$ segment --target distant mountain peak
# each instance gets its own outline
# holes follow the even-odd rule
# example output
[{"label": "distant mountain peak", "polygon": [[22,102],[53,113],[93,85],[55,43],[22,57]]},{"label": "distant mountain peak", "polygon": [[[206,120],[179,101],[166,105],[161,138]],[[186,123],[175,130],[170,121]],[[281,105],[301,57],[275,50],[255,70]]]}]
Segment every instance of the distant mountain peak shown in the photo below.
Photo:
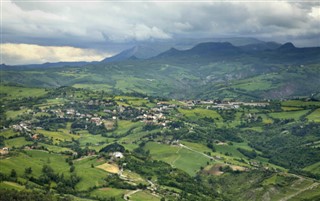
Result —
[{"label": "distant mountain peak", "polygon": [[178,52],[179,50],[173,47],[169,49],[168,52]]},{"label": "distant mountain peak", "polygon": [[277,49],[281,50],[291,50],[297,48],[292,44],[294,43],[288,42],[282,45]]},{"label": "distant mountain peak", "polygon": [[150,58],[159,54],[158,50],[157,50],[150,46],[142,45],[136,45],[117,54],[111,57],[106,58],[100,62],[104,63],[117,62],[118,62],[130,59],[132,60],[134,57],[135,61],[137,59],[145,59]]},{"label": "distant mountain peak", "polygon": [[173,47],[170,48],[170,49],[158,55],[157,57],[161,57],[174,56],[180,53],[181,51]]}]

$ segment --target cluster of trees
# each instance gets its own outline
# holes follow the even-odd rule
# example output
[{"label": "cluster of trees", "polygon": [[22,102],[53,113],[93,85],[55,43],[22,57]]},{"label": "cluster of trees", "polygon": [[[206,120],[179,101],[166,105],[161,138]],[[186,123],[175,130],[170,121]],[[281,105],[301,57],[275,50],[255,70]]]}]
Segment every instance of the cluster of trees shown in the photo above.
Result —
[{"label": "cluster of trees", "polygon": [[230,128],[223,128],[205,127],[194,127],[193,132],[189,132],[185,134],[182,136],[183,138],[198,142],[205,141],[213,141],[215,140],[224,141],[243,142],[243,139],[240,137],[238,129]]},{"label": "cluster of trees", "polygon": [[224,122],[231,121],[233,121],[235,119],[236,113],[237,111],[233,109],[228,109],[230,110],[218,110],[218,112],[221,116],[222,117]]},{"label": "cluster of trees", "polygon": [[46,193],[37,191],[20,191],[5,189],[0,189],[0,200],[7,201],[18,201],[16,200],[23,201],[69,201],[74,200],[70,197],[61,197]]},{"label": "cluster of trees", "polygon": [[249,145],[255,149],[260,151],[263,153],[263,157],[269,158],[270,162],[289,169],[294,170],[292,169],[298,170],[315,163],[320,161],[320,147],[308,146],[310,144],[310,140],[312,141],[316,141],[320,140],[319,131],[320,125],[312,123],[306,124],[295,123],[288,125],[272,125],[262,132],[246,131],[241,134],[250,142]]},{"label": "cluster of trees", "polygon": [[103,148],[99,151],[100,153],[104,152],[108,153],[109,152],[125,152],[125,148],[121,145],[116,142],[111,144],[110,144]]},{"label": "cluster of trees", "polygon": [[149,131],[154,130],[160,128],[160,126],[155,124],[148,123],[144,125],[142,129],[145,131]]},{"label": "cluster of trees", "polygon": [[92,122],[89,122],[85,120],[79,119],[81,120],[78,120],[74,121],[71,125],[72,130],[74,131],[78,129],[86,129],[90,132],[89,133],[94,135],[103,134],[107,133],[107,129],[105,128],[104,124],[99,125],[99,126]]},{"label": "cluster of trees", "polygon": [[237,150],[245,156],[251,159],[253,159],[257,157],[258,155],[255,150],[249,150],[241,148],[237,148]]},{"label": "cluster of trees", "polygon": [[42,174],[38,177],[40,178],[36,178],[30,177],[30,181],[34,182],[49,189],[50,189],[51,185],[52,182],[58,183],[56,184],[58,185],[54,188],[60,193],[65,193],[70,194],[75,192],[75,185],[80,181],[80,177],[77,176],[76,173],[72,172],[70,176],[71,177],[66,178],[63,174],[55,173],[53,169],[49,166],[48,165],[44,165],[42,169]]},{"label": "cluster of trees", "polygon": [[53,131],[57,131],[57,130],[62,128],[66,128],[67,120],[68,119],[53,117],[48,118],[47,116],[42,116],[44,117],[38,117],[39,121],[32,123],[35,125],[33,126],[41,127],[46,130]]}]

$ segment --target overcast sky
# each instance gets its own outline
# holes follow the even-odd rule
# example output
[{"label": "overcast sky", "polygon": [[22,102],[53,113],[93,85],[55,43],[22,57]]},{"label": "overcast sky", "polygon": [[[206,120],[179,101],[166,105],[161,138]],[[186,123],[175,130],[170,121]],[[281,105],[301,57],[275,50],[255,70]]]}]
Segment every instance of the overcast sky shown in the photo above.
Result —
[{"label": "overcast sky", "polygon": [[54,62],[59,61],[100,60],[115,53],[113,46],[121,44],[159,40],[170,40],[178,38],[231,37],[254,37],[263,40],[283,43],[289,41],[293,42],[296,46],[320,46],[320,4],[318,0],[310,1],[222,1],[201,2],[171,1],[110,2],[96,1],[71,1],[17,1],[13,0],[9,1],[1,0],[2,56],[2,63],[12,64]]}]

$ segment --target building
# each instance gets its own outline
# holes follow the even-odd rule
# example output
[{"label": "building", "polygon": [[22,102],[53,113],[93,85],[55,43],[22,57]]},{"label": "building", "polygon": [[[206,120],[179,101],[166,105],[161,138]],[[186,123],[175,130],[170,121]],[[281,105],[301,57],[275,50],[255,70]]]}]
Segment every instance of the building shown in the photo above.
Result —
[{"label": "building", "polygon": [[0,149],[0,155],[5,155],[9,154],[9,148],[7,147],[2,147],[4,148]]},{"label": "building", "polygon": [[112,155],[112,157],[119,159],[120,159],[124,157],[122,153],[120,152],[113,152]]}]

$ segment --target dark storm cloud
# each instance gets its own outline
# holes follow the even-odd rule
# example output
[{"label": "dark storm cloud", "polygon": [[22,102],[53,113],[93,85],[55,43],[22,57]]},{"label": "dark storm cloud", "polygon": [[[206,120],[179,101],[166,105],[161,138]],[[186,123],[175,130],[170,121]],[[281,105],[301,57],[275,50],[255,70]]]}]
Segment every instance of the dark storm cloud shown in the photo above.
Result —
[{"label": "dark storm cloud", "polygon": [[320,35],[320,6],[318,1],[247,1],[241,2],[237,1],[217,2],[171,2],[167,1],[143,2],[108,2],[72,1],[62,2],[44,1],[36,2],[10,1],[2,3],[2,26],[4,43],[15,43],[36,44],[44,46],[68,46],[97,49],[107,51],[112,49],[112,45],[142,41],[165,40],[181,37],[197,38],[202,37],[228,37],[232,36],[243,37],[254,37],[273,40],[279,42],[285,42],[290,39],[298,46],[311,45],[320,45],[317,35]]}]

